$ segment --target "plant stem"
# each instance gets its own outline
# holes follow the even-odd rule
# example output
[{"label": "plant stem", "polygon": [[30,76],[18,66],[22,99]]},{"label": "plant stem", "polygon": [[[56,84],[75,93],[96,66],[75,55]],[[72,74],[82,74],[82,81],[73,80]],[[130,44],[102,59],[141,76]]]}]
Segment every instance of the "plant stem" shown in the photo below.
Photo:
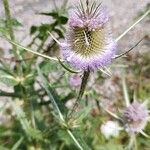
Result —
[{"label": "plant stem", "polygon": [[[2,36],[0,36],[1,37],[5,38],[6,40],[12,44],[17,46],[18,47],[23,49],[24,50],[36,55],[47,59],[49,60],[58,61],[60,61],[56,58],[52,57],[42,54],[38,52],[25,47],[17,43],[12,41],[6,37]],[[64,60],[63,61],[62,59],[60,60],[64,62]]]},{"label": "plant stem", "polygon": [[85,91],[85,90],[87,83],[90,73],[90,71],[88,70],[86,71],[84,71],[84,72],[81,85],[80,88],[78,96],[72,109],[69,115],[69,117],[71,117],[73,112],[74,112],[74,111],[78,106],[78,104],[82,97]]},{"label": "plant stem", "polygon": [[128,150],[132,150],[134,143],[134,136],[135,135],[131,134],[129,143],[127,149]]},{"label": "plant stem", "polygon": [[150,13],[150,10],[149,10],[147,11],[146,11],[142,17],[141,17],[132,25],[126,30],[117,38],[116,39],[115,41],[117,42],[121,39],[132,29],[140,22]]},{"label": "plant stem", "polygon": [[127,149],[130,150],[138,150],[138,147],[136,139],[136,135],[135,134],[131,134],[130,137],[130,141]]},{"label": "plant stem", "polygon": [[[6,21],[6,25],[8,29],[11,40],[11,41],[15,42],[15,36],[13,30],[13,29],[12,25],[13,27],[12,20],[10,12],[8,0],[3,0],[3,4],[5,12]],[[17,46],[13,44],[12,43],[13,52],[16,58],[19,58],[19,55],[17,51]]]},{"label": "plant stem", "polygon": [[[16,42],[15,35],[13,29],[13,24],[10,11],[9,7],[9,3],[8,0],[3,0],[3,4],[5,13],[6,21],[6,26],[8,29],[10,38],[12,42]],[[22,61],[22,57],[19,52],[17,48],[17,45],[16,45],[12,43],[11,42],[12,48],[13,53],[16,58],[17,59],[21,59]],[[19,66],[17,63],[16,65],[17,73],[20,75],[22,75],[23,69],[22,71],[22,66],[23,64],[23,66],[27,66],[26,65],[24,62],[24,60],[21,66],[20,64]]]},{"label": "plant stem", "polygon": [[84,93],[87,83],[90,73],[89,69],[88,71],[84,71],[84,73],[81,85],[79,93],[77,99],[77,101],[81,100],[82,97]]},{"label": "plant stem", "polygon": [[128,88],[127,88],[125,76],[123,74],[122,80],[122,84],[124,97],[126,106],[127,108],[130,104],[130,100],[128,92]]},{"label": "plant stem", "polygon": [[83,149],[79,143],[74,136],[70,130],[67,130],[68,133],[76,144],[80,150],[84,150]]},{"label": "plant stem", "polygon": [[138,150],[137,139],[136,140],[136,135],[134,135],[134,150]]},{"label": "plant stem", "polygon": [[133,46],[127,51],[121,54],[116,56],[114,59],[117,59],[127,54],[131,51],[136,47],[144,40],[145,36],[141,39]]}]

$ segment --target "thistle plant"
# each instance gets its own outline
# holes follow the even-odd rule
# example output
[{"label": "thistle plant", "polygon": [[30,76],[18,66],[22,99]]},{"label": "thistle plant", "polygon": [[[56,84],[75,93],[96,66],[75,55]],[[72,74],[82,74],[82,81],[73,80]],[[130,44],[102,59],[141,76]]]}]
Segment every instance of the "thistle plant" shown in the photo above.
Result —
[{"label": "thistle plant", "polygon": [[84,71],[83,79],[81,85],[78,97],[77,98],[75,105],[73,109],[75,109],[78,103],[81,99],[84,93],[88,78],[91,71],[94,71],[99,68],[103,68],[110,63],[113,58],[114,58],[116,51],[116,44],[112,37],[109,25],[109,18],[106,10],[107,9],[102,6],[100,2],[99,5],[96,1],[92,2],[88,0],[86,2],[85,8],[84,5],[80,0],[80,5],[70,12],[67,31],[66,33],[65,40],[62,44],[60,42],[60,48],[65,60],[69,63],[74,67],[76,68]]},{"label": "thistle plant", "polygon": [[[148,132],[143,130],[148,126],[149,116],[148,103],[144,103],[137,100],[139,98],[134,98],[132,103],[132,90],[128,93],[124,72],[121,76],[115,78],[113,84],[116,84],[116,80],[120,83],[122,80],[124,98],[121,97],[122,101],[117,102],[116,106],[104,107],[99,100],[108,96],[104,92],[99,95],[93,84],[103,84],[104,74],[112,76],[108,66],[112,65],[113,61],[127,54],[142,42],[144,38],[140,39],[135,45],[121,54],[118,54],[117,49],[118,42],[132,29],[150,13],[149,9],[132,25],[117,38],[113,39],[111,28],[111,20],[107,8],[97,0],[88,0],[80,1],[74,8],[70,8],[68,18],[66,15],[68,11],[67,4],[68,0],[64,0],[61,8],[57,8],[57,4],[54,0],[55,11],[49,12],[41,12],[36,14],[49,16],[53,18],[52,23],[44,24],[39,26],[33,25],[30,30],[33,39],[27,46],[23,46],[17,42],[14,32],[14,27],[8,0],[3,0],[5,18],[6,32],[2,32],[2,38],[7,40],[12,45],[13,58],[7,59],[0,57],[0,82],[11,88],[12,92],[0,89],[0,96],[6,97],[10,98],[10,104],[8,108],[0,107],[0,115],[4,114],[10,118],[7,124],[0,120],[0,133],[0,149],[29,149],[27,150],[36,149],[68,150],[77,149],[81,150],[100,149],[131,149],[137,149],[138,146],[136,140],[140,141],[139,147],[141,148],[144,144],[146,149],[149,141],[145,144],[140,134],[148,138]],[[96,72],[95,82],[89,85],[90,76],[94,76]],[[143,96],[147,96],[143,91],[137,96],[144,100]],[[60,56],[56,55],[59,46]],[[7,62],[14,63],[13,67]],[[111,90],[113,86],[109,89],[104,90]],[[112,107],[117,107],[117,109],[111,108]]]}]

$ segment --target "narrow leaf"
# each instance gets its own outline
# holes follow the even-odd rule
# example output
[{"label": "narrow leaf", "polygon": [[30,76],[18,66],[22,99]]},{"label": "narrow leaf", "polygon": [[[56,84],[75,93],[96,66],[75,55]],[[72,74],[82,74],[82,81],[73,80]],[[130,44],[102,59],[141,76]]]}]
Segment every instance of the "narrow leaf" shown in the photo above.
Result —
[{"label": "narrow leaf", "polygon": [[12,75],[8,74],[5,72],[1,70],[0,71],[0,82],[5,84],[9,86],[14,86],[18,84],[18,82]]},{"label": "narrow leaf", "polygon": [[12,148],[11,150],[18,150],[19,147],[23,141],[24,138],[22,136],[15,144]]}]

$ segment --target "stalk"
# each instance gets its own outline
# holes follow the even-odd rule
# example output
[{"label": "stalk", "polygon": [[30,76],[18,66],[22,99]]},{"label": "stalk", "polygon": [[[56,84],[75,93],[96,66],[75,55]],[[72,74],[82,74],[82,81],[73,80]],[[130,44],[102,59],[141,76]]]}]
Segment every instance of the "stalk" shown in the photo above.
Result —
[{"label": "stalk", "polygon": [[[15,36],[13,31],[13,27],[12,20],[10,12],[8,0],[3,0],[4,12],[5,10],[6,23],[7,29],[8,27],[9,34],[11,41],[15,42],[16,40],[15,41]],[[19,55],[17,51],[17,46],[13,44],[12,43],[13,52],[16,58],[19,58]]]},{"label": "stalk", "polygon": [[126,30],[117,38],[116,39],[115,41],[117,42],[121,40],[128,32],[132,29],[140,22],[150,13],[150,9],[146,11],[142,17],[141,17],[132,25]]},{"label": "stalk", "polygon": [[[21,55],[20,56],[19,52],[17,48],[17,45],[13,44],[13,42],[16,42],[15,35],[13,29],[13,25],[11,16],[9,4],[8,0],[3,0],[3,5],[5,13],[6,21],[6,26],[8,30],[10,38],[11,42],[12,40],[11,46],[12,44],[12,50],[14,55],[16,59],[21,59],[21,60],[23,59]],[[22,75],[23,70],[22,69],[22,65],[24,66],[25,67],[26,65],[24,61],[22,62],[24,63],[21,65],[17,65],[16,63],[16,68],[19,75]]]},{"label": "stalk", "polygon": [[84,94],[85,90],[88,80],[90,73],[90,71],[88,70],[86,71],[84,71],[84,72],[81,85],[80,88],[78,96],[72,110],[69,115],[69,119],[72,115],[72,114],[74,111],[78,106],[79,102],[82,98],[83,94]]}]

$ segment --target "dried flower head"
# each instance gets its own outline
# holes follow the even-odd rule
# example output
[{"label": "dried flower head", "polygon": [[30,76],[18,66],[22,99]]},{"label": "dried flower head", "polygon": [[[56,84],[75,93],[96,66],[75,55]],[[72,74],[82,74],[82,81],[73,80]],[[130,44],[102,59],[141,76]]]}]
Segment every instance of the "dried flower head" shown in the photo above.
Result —
[{"label": "dried flower head", "polygon": [[123,118],[127,132],[131,132],[132,133],[137,132],[141,132],[145,127],[149,118],[149,115],[148,110],[145,103],[140,103],[136,101],[134,102],[127,107],[124,111],[123,116]]},{"label": "dried flower head", "polygon": [[116,49],[116,45],[112,38],[110,31],[110,29],[108,23],[109,20],[108,15],[105,8],[101,6],[101,3],[97,5],[96,1],[89,3],[89,0],[86,0],[86,8],[80,0],[80,6],[78,7],[70,13],[67,32],[66,34],[66,38],[64,43],[61,47],[62,53],[64,57],[68,62],[74,66],[79,69],[86,70],[95,70],[95,69],[103,67],[110,63],[115,54]]}]

